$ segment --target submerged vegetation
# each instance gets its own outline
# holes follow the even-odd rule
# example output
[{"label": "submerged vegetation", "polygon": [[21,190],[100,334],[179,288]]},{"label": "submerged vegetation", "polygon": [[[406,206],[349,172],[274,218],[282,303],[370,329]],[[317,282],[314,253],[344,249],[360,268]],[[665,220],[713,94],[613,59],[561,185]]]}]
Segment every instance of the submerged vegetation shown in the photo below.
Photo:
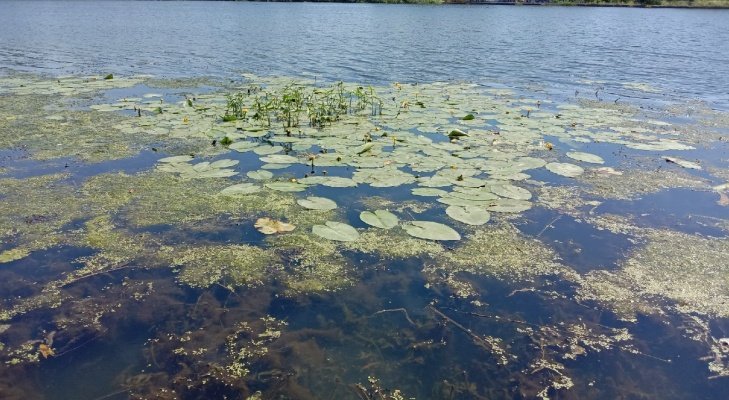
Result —
[{"label": "submerged vegetation", "polygon": [[[190,91],[184,81],[165,82],[145,77],[43,78],[20,76],[0,78],[0,147],[12,158],[0,170],[0,292],[0,360],[7,368],[0,376],[0,394],[8,398],[40,396],[31,385],[6,386],[33,368],[42,368],[124,330],[128,324],[146,327],[143,349],[133,348],[145,368],[124,365],[114,385],[119,394],[135,398],[319,398],[323,395],[365,399],[502,397],[508,381],[512,395],[530,398],[583,398],[597,389],[602,397],[631,397],[631,385],[616,386],[599,380],[584,368],[598,351],[610,365],[627,363],[658,371],[629,377],[636,386],[649,375],[664,384],[645,396],[687,391],[666,378],[672,365],[646,335],[640,318],[665,327],[675,342],[689,341],[700,354],[683,353],[707,366],[699,381],[729,376],[726,324],[728,281],[722,257],[727,251],[727,161],[712,152],[726,127],[717,116],[682,125],[663,122],[670,114],[586,99],[570,102],[466,83],[393,84],[385,88],[246,75],[242,82],[226,83],[205,91]],[[688,189],[710,208],[681,226],[652,226],[647,218],[664,211],[642,199]],[[599,254],[609,237],[627,243],[610,266],[580,253]],[[136,97],[109,97],[107,89],[126,88]],[[634,207],[617,216],[613,202],[628,202]],[[560,227],[578,230],[560,236]]]}]

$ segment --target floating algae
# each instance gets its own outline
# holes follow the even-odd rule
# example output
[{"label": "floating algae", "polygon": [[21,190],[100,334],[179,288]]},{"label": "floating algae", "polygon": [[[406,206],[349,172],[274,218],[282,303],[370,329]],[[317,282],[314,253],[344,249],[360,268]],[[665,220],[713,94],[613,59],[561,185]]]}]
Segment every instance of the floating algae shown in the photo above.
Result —
[{"label": "floating algae", "polygon": [[227,286],[234,287],[248,285],[259,285],[265,282],[270,274],[281,268],[279,260],[272,251],[246,245],[218,245],[214,246],[201,246],[185,248],[175,247],[172,256],[172,265],[183,267],[178,276],[178,280],[183,283],[195,287],[208,287],[217,283]]},{"label": "floating algae", "polygon": [[682,314],[694,314],[726,318],[729,314],[729,284],[726,263],[722,261],[729,247],[729,240],[709,238],[665,230],[652,230],[646,237],[647,242],[643,247],[636,250],[623,264],[620,270],[614,273],[599,272],[588,274],[580,291],[580,298],[602,301],[619,309],[621,315],[626,316],[648,310],[647,304],[652,304],[654,309],[674,310]]},{"label": "floating algae", "polygon": [[[10,262],[1,272],[21,285],[3,302],[0,317],[10,327],[0,333],[1,361],[19,365],[63,356],[65,350],[117,328],[124,318],[141,318],[150,329],[145,372],[119,379],[132,398],[168,397],[317,398],[311,391],[351,395],[351,389],[335,382],[363,382],[363,376],[405,377],[396,371],[426,368],[446,377],[417,394],[442,398],[499,396],[492,388],[509,381],[523,397],[581,396],[588,390],[575,360],[592,353],[641,355],[633,346],[632,325],[611,328],[585,304],[633,321],[637,313],[668,318],[699,314],[703,321],[727,316],[720,256],[726,241],[651,229],[624,215],[601,214],[599,206],[604,199],[625,199],[676,187],[709,189],[718,184],[663,162],[662,155],[688,161],[683,152],[699,147],[702,126],[680,127],[650,119],[660,117],[627,105],[588,101],[571,104],[531,99],[466,83],[399,84],[368,88],[348,83],[325,85],[287,78],[246,76],[247,83],[227,83],[225,91],[162,96],[153,92],[97,105],[99,89],[140,85],[191,87],[194,81],[159,82],[145,77],[109,79],[0,79],[0,129],[12,133],[0,140],[0,148],[25,148],[32,159],[70,156],[87,162],[131,157],[144,148],[158,153],[156,167],[139,173],[104,173],[88,178],[69,174],[0,180],[1,260]],[[600,228],[627,234],[638,247],[613,271],[597,270],[581,275],[562,264],[551,244],[525,235],[516,228],[526,211],[539,222],[545,208]],[[17,278],[17,270],[37,262],[52,247],[84,250],[28,282]],[[712,355],[711,372],[724,377],[727,361],[720,339],[707,334],[701,343]],[[330,347],[340,345],[360,353],[361,362],[333,365]],[[362,374],[340,379],[341,365],[360,366]],[[721,179],[724,168],[702,159],[700,166]],[[465,341],[469,359],[461,359],[451,344]],[[528,316],[533,304],[554,316]],[[486,350],[485,361],[473,360],[471,349]],[[65,109],[78,101],[92,110]],[[334,313],[318,313],[317,307],[334,308]],[[528,303],[504,301],[522,295]],[[329,388],[316,387],[331,377]],[[255,229],[275,232],[265,237]],[[372,389],[360,384],[364,396]]]},{"label": "floating algae", "polygon": [[569,269],[561,265],[556,255],[553,251],[536,240],[525,237],[511,224],[505,222],[494,225],[487,230],[477,230],[466,236],[462,243],[452,251],[441,253],[435,258],[435,262],[423,270],[431,276],[436,277],[439,270],[447,274],[462,272],[498,277],[507,280],[531,280],[539,276],[559,274],[568,277],[574,274]]}]

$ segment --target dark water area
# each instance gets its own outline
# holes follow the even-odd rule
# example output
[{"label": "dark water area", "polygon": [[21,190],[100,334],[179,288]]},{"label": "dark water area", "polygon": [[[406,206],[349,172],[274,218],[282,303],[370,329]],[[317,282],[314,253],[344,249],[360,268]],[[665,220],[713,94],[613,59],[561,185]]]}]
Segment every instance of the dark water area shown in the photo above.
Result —
[{"label": "dark water area", "polygon": [[[727,110],[729,99],[725,84],[729,71],[728,10],[663,10],[562,7],[437,6],[312,4],[307,3],[281,4],[237,2],[125,2],[119,1],[79,2],[7,1],[0,6],[0,66],[6,69],[57,75],[70,74],[152,74],[160,76],[214,76],[227,78],[239,71],[256,73],[317,77],[331,82],[339,79],[366,83],[421,82],[457,79],[520,88],[529,88],[566,97],[577,91],[592,99],[597,89],[608,102],[620,97],[637,103],[646,99],[659,104],[677,98],[701,100]],[[623,83],[647,83],[662,93],[634,92]]]}]

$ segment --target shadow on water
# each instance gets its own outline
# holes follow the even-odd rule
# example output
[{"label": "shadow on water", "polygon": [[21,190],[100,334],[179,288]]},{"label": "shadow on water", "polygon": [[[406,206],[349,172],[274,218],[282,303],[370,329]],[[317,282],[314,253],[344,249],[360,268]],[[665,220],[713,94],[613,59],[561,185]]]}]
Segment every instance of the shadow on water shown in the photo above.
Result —
[{"label": "shadow on water", "polygon": [[588,223],[557,212],[540,208],[536,208],[524,213],[524,219],[516,225],[526,235],[537,238],[556,251],[565,264],[582,273],[597,269],[614,269],[634,245],[629,235],[617,234],[604,229],[600,229]]}]

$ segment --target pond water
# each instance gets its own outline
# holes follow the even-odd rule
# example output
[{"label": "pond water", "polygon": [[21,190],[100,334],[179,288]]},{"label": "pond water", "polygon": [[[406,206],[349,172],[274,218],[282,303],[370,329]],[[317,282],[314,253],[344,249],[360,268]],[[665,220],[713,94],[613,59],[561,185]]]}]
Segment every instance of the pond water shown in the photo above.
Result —
[{"label": "pond water", "polygon": [[0,2],[0,392],[2,399],[538,399],[689,398],[724,399],[729,395],[729,191],[729,11],[593,8],[169,2],[7,2]]}]

